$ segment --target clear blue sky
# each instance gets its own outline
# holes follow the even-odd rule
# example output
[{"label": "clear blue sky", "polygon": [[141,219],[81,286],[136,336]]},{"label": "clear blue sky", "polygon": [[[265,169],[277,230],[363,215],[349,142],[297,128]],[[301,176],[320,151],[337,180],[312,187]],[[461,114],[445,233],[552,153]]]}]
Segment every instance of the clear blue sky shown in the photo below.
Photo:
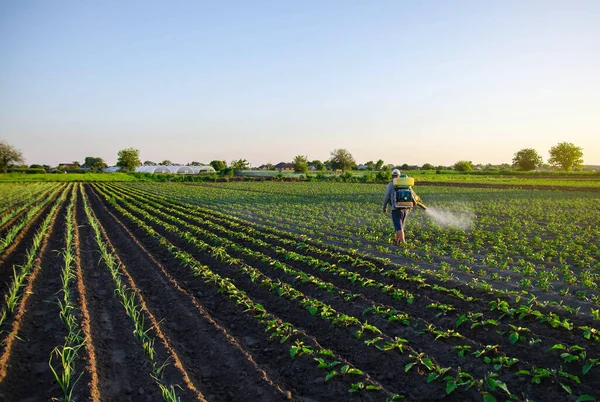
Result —
[{"label": "clear blue sky", "polygon": [[22,150],[28,163],[56,164],[100,155],[109,165],[116,162],[118,150],[129,147],[139,148],[141,160],[180,162],[247,159],[254,165],[292,160],[296,154],[326,161],[334,148],[347,148],[359,163],[381,158],[387,163],[450,165],[461,159],[480,163],[510,163],[516,151],[534,147],[546,161],[550,147],[566,140],[583,148],[585,164],[600,164],[600,0],[401,1],[304,0],[300,1],[136,1],[0,0],[0,138]]}]

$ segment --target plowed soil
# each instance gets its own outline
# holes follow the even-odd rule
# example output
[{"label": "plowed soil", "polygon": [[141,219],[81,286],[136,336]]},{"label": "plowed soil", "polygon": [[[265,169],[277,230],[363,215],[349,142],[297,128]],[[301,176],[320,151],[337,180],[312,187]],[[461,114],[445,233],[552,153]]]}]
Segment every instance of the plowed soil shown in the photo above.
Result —
[{"label": "plowed soil", "polygon": [[[489,305],[498,297],[454,283],[448,284],[427,277],[427,285],[370,272],[354,263],[350,252],[342,259],[309,250],[291,249],[288,241],[298,238],[293,232],[275,236],[250,222],[244,223],[252,238],[240,238],[239,227],[205,210],[189,212],[183,207],[152,199],[141,192],[123,193],[119,186],[84,185],[84,196],[105,235],[102,241],[114,252],[123,282],[136,293],[150,333],[155,339],[157,362],[167,362],[162,381],[173,386],[182,401],[382,401],[395,392],[412,401],[450,400],[457,401],[483,400],[480,390],[463,386],[448,395],[444,381],[428,381],[425,365],[406,370],[407,365],[415,360],[414,352],[383,351],[364,342],[377,334],[358,336],[355,329],[336,325],[309,312],[298,300],[270,290],[267,281],[255,280],[242,268],[251,265],[271,281],[289,284],[309,298],[326,303],[337,312],[377,327],[387,339],[405,339],[415,353],[430,357],[440,367],[452,367],[482,380],[494,372],[518,400],[575,401],[583,393],[600,398],[600,367],[595,367],[583,376],[581,364],[560,362],[559,353],[547,351],[554,344],[584,345],[590,358],[600,356],[600,345],[576,332],[528,318],[521,320],[490,311]],[[81,350],[76,365],[82,374],[73,394],[76,400],[127,401],[158,401],[164,398],[151,374],[153,366],[134,333],[134,327],[115,291],[114,279],[100,256],[100,250],[84,208],[84,200],[78,192],[75,215],[82,282],[90,318],[87,351]],[[61,344],[66,333],[56,302],[63,259],[57,251],[64,247],[66,205],[61,207],[57,217],[23,316],[17,342],[12,345],[6,377],[0,381],[0,399],[8,401],[36,401],[62,397],[47,363],[53,348]],[[344,359],[382,387],[382,391],[347,392],[358,377],[338,375],[328,379],[329,370],[320,369],[312,356],[290,357],[290,343],[271,337],[261,322],[222,292],[215,283],[206,282],[174,256],[173,248],[187,253],[216,273],[232,280],[236,287],[276,317],[293,325],[304,338]],[[366,286],[309,263],[311,258],[386,285],[414,294],[414,300],[397,299],[375,287]],[[561,369],[578,374],[582,384],[555,375],[542,379],[542,385],[533,384],[531,377],[515,373],[538,367]],[[456,317],[478,311],[499,322],[494,328],[470,327],[471,321],[457,329]],[[490,358],[512,357],[519,360],[513,366],[498,368],[472,353],[497,344],[499,349],[487,353]],[[241,263],[224,263],[217,253],[199,249],[176,232],[187,233],[220,252],[226,252]],[[409,325],[371,313],[379,305],[410,316]],[[271,260],[330,284],[322,288],[275,267]],[[22,262],[30,239],[24,235],[10,257],[11,265]],[[511,325],[527,327],[526,341],[508,342]],[[156,231],[152,236],[113,205],[113,201]],[[464,301],[434,287],[452,287],[476,300]],[[431,329],[460,332],[461,337],[435,337]],[[481,386],[500,401],[509,396],[500,389]],[[293,251],[305,257],[306,261],[295,261],[284,256]],[[594,325],[590,320],[573,318],[573,326]],[[394,269],[375,258],[368,261],[384,269]],[[450,305],[455,309],[447,313],[430,306]],[[10,267],[2,263],[1,273],[8,282]],[[459,357],[456,346],[468,346],[468,352]],[[569,395],[561,384],[570,386],[573,393]],[[94,351],[95,361],[90,363],[89,350]],[[230,241],[222,244],[211,235]],[[345,301],[339,294],[354,295]],[[414,268],[409,275],[419,275]]]}]

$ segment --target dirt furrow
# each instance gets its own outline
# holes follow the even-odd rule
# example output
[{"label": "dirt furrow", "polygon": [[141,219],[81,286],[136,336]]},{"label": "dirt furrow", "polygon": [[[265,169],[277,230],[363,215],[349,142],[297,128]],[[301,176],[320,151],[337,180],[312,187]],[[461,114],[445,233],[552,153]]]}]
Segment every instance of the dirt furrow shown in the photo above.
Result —
[{"label": "dirt furrow", "polygon": [[[83,280],[83,272],[81,262],[81,247],[80,242],[79,227],[77,219],[77,208],[72,217],[74,231],[73,244],[75,259],[74,263],[76,286],[76,293],[80,315],[79,319],[84,341],[84,348],[85,352],[80,353],[79,363],[85,366],[85,372],[81,379],[81,383],[86,384],[89,391],[89,399],[93,402],[99,402],[102,400],[99,387],[99,383],[97,367],[96,351],[91,330],[91,318],[89,308],[89,296]],[[78,192],[78,200],[76,200],[76,206],[81,200]]]}]

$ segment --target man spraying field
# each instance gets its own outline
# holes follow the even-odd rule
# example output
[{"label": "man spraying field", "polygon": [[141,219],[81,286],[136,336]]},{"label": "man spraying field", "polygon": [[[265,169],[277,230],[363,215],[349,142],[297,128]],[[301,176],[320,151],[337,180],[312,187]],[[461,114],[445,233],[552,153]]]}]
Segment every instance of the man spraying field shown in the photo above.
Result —
[{"label": "man spraying field", "polygon": [[395,244],[404,243],[405,239],[404,229],[407,217],[411,209],[416,206],[426,209],[427,207],[421,203],[420,197],[414,192],[411,186],[414,184],[414,179],[401,174],[400,170],[394,169],[392,172],[392,181],[388,183],[383,201],[383,211],[385,214],[390,206],[393,224],[396,232],[395,239]]}]

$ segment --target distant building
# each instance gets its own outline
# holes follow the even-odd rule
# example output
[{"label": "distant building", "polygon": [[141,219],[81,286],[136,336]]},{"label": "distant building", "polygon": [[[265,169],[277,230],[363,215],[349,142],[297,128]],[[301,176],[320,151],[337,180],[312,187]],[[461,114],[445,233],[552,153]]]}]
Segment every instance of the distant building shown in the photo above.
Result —
[{"label": "distant building", "polygon": [[281,162],[277,164],[273,167],[277,170],[286,171],[290,171],[294,169],[294,165],[290,163],[287,163]]}]

